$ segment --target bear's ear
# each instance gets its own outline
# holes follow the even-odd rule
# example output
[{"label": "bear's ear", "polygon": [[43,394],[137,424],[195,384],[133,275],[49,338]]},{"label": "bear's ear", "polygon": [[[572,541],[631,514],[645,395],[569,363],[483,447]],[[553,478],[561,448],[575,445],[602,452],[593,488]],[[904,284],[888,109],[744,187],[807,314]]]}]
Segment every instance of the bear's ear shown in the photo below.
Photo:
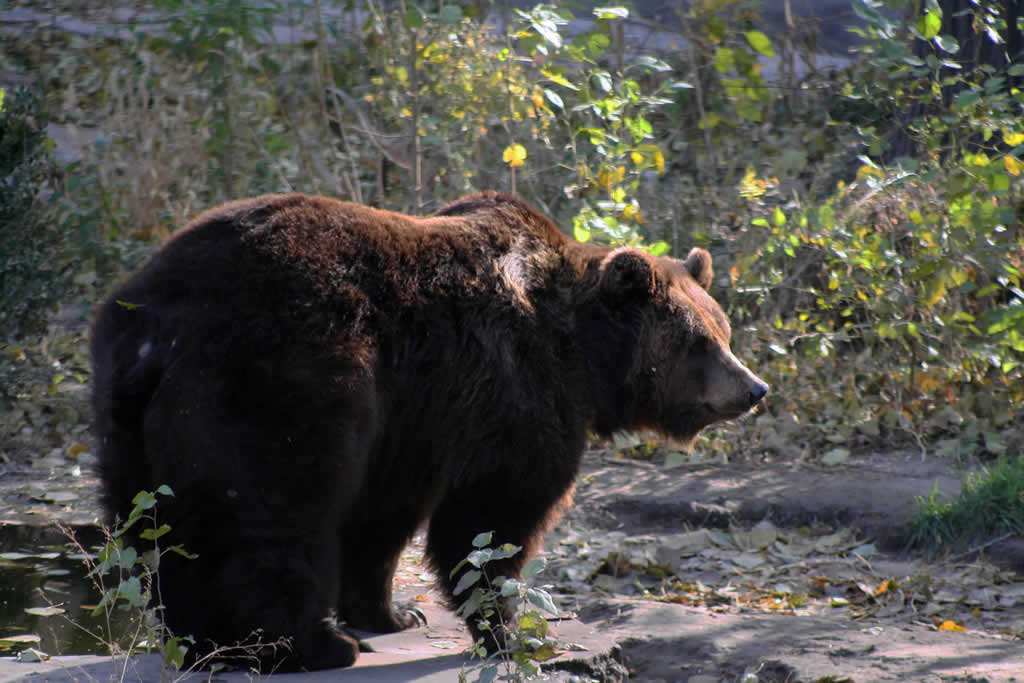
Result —
[{"label": "bear's ear", "polygon": [[654,270],[648,256],[644,253],[634,249],[626,248],[621,248],[613,251],[604,259],[601,265],[601,286],[603,291],[617,298],[632,298],[640,296],[648,296],[654,292]]},{"label": "bear's ear", "polygon": [[713,275],[711,255],[706,250],[699,248],[693,248],[689,253],[685,263],[685,267],[697,283],[705,290],[709,287]]}]

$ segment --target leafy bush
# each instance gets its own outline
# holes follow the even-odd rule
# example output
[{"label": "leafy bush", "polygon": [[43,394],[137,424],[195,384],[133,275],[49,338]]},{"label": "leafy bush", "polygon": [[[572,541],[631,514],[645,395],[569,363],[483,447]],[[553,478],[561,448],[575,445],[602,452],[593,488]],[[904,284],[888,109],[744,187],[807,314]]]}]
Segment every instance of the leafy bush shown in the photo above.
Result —
[{"label": "leafy bush", "polygon": [[43,209],[44,201],[42,194],[50,185],[53,169],[50,154],[51,143],[46,136],[47,113],[45,102],[35,91],[25,88],[17,88],[10,91],[0,90],[0,328],[7,339],[37,333],[45,327],[47,314],[61,292],[61,274],[54,257],[59,235],[51,226]]},{"label": "leafy bush", "polygon": [[[504,34],[488,29],[474,7],[432,3],[366,4],[362,15],[328,2],[295,8],[245,0],[159,0],[168,31],[140,23],[135,38],[118,43],[70,39],[51,62],[52,111],[69,112],[104,131],[100,145],[69,172],[58,223],[96,265],[102,286],[114,269],[98,267],[109,252],[124,259],[141,240],[158,241],[202,208],[237,196],[284,190],[320,192],[399,209],[427,210],[471,188],[516,189],[581,239],[606,244],[645,244],[655,252],[681,255],[695,243],[710,248],[723,268],[716,282],[737,324],[734,345],[777,388],[755,423],[712,430],[704,443],[717,454],[791,452],[794,439],[817,452],[849,453],[858,446],[913,447],[944,454],[1013,452],[1024,439],[1020,423],[1024,324],[1021,278],[1022,124],[1021,65],[978,63],[949,37],[939,3],[929,1],[909,16],[901,0],[856,4],[863,41],[857,63],[831,73],[820,69],[801,37],[766,30],[754,4],[744,0],[700,0],[679,13],[680,27],[658,27],[678,46],[659,54],[637,53],[625,38],[629,9],[611,6],[594,10],[590,27],[569,36],[565,9],[547,5],[514,12]],[[978,36],[1000,36],[1010,28],[979,6],[975,25]],[[767,59],[776,59],[777,79],[764,75]],[[281,28],[300,38],[278,43]]]},{"label": "leafy bush", "polygon": [[[557,656],[549,636],[547,620],[535,609],[525,609],[528,604],[556,616],[558,611],[546,590],[528,585],[544,568],[546,561],[538,557],[522,568],[522,579],[494,575],[488,566],[492,562],[516,556],[523,548],[510,544],[490,548],[493,532],[477,534],[473,541],[474,550],[450,572],[452,577],[468,565],[472,567],[463,573],[454,591],[456,597],[470,590],[469,596],[456,611],[460,617],[477,620],[482,631],[490,635],[499,648],[496,652],[488,653],[482,638],[473,644],[471,654],[483,660],[476,681],[487,683],[496,679],[500,669],[504,668],[503,680],[522,680],[540,674],[542,662]],[[459,680],[467,679],[463,671]]]},{"label": "leafy bush", "polygon": [[[112,531],[108,531],[107,541],[95,559],[81,548],[70,529],[64,530],[82,553],[91,578],[102,597],[93,610],[93,616],[105,615],[107,620],[106,633],[112,633],[111,616],[115,608],[140,615],[136,620],[137,627],[126,634],[126,642],[106,641],[112,655],[156,648],[161,652],[164,664],[178,670],[182,669],[192,638],[187,636],[180,637],[167,632],[158,613],[161,606],[159,576],[159,565],[163,556],[171,552],[190,559],[194,558],[179,545],[163,547],[159,539],[171,531],[169,525],[157,523],[157,496],[174,496],[173,491],[165,485],[153,492],[141,491],[133,498],[133,507],[128,518]],[[124,542],[127,536],[133,536],[139,542],[152,543],[152,547],[144,551]],[[129,532],[138,523],[142,528]],[[99,640],[103,640],[99,634],[93,634]]]},{"label": "leafy bush", "polygon": [[[779,194],[776,181],[749,171],[739,188],[755,218],[738,251],[732,278],[739,294],[733,297],[733,311],[759,322],[756,333],[768,373],[787,386],[788,409],[807,416],[820,434],[839,444],[882,438],[889,446],[907,442],[948,454],[983,450],[999,455],[1024,443],[1024,436],[1016,423],[1024,401],[1024,241],[1019,214],[1024,183],[1024,96],[988,65],[958,69],[956,40],[937,32],[941,11],[932,2],[913,26],[913,40],[926,41],[935,53],[918,59],[909,45],[893,40],[893,22],[867,10],[865,59],[839,88],[843,98],[877,115],[873,127],[855,117],[845,139],[860,147],[855,176],[821,201],[788,200]],[[884,163],[889,143],[882,127],[902,125],[919,153]],[[1009,67],[1009,76],[1024,74],[1021,64]],[[957,93],[946,101],[940,96],[944,88]]]}]

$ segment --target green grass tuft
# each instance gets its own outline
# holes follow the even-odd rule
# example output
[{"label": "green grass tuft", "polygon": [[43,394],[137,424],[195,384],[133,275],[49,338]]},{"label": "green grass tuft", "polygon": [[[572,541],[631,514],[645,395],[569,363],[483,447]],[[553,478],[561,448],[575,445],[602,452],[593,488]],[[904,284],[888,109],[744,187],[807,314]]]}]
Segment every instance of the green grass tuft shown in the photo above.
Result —
[{"label": "green grass tuft", "polygon": [[960,495],[951,502],[942,502],[936,488],[926,497],[918,497],[918,515],[908,531],[908,548],[924,550],[932,554],[950,550],[960,550],[977,543],[1008,534],[1024,533],[1024,457],[999,459],[994,465],[969,474],[964,478]]}]

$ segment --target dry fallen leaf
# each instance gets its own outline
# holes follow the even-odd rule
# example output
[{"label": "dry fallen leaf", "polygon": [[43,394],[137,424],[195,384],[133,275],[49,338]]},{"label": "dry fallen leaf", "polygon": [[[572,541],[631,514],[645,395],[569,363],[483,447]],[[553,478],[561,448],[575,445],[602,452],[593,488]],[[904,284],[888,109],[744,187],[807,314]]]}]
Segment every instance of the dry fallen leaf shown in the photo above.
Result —
[{"label": "dry fallen leaf", "polygon": [[939,625],[938,630],[941,631],[966,632],[966,628],[958,623],[948,620],[946,620]]}]

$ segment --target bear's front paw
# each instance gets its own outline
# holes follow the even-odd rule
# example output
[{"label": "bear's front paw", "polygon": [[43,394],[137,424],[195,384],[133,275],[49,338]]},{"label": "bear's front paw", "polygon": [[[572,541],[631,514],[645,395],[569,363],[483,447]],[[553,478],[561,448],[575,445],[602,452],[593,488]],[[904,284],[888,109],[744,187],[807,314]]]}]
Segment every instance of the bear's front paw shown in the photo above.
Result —
[{"label": "bear's front paw", "polygon": [[423,612],[418,608],[410,604],[400,603],[393,605],[389,605],[387,609],[377,610],[375,614],[367,610],[350,610],[343,615],[345,624],[354,628],[374,633],[393,633],[417,626],[427,626],[427,620]]},{"label": "bear's front paw", "polygon": [[395,603],[395,609],[396,615],[406,624],[402,629],[418,626],[426,627],[428,623],[426,616],[422,610],[410,603]]}]

